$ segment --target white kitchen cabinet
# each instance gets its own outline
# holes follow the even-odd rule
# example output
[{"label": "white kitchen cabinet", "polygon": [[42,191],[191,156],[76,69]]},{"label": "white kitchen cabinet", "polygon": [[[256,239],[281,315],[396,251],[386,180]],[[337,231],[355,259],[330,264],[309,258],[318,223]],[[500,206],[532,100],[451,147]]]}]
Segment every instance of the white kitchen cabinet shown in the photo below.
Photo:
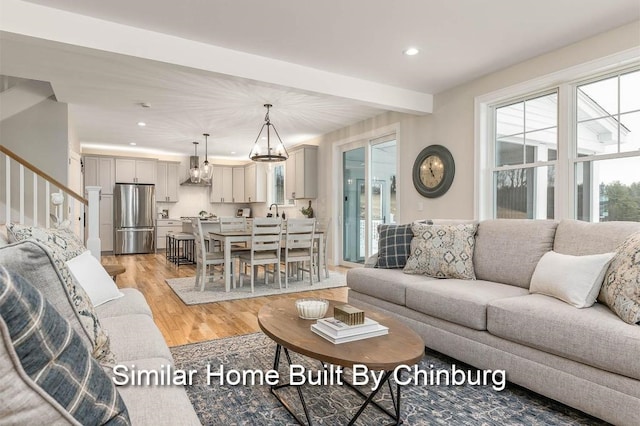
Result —
[{"label": "white kitchen cabinet", "polygon": [[180,162],[171,162],[159,161],[157,166],[156,202],[178,202],[179,174],[179,170]]},{"label": "white kitchen cabinet", "polygon": [[232,167],[218,166],[213,165],[213,172],[210,201],[212,203],[233,203],[233,171]]},{"label": "white kitchen cabinet", "polygon": [[144,159],[116,158],[115,161],[115,174],[117,183],[129,183],[152,184],[156,184],[156,160]]},{"label": "white kitchen cabinet", "polygon": [[173,219],[156,219],[156,249],[166,249],[166,237],[169,232],[177,233],[182,232],[182,221]]},{"label": "white kitchen cabinet", "polygon": [[233,167],[232,183],[233,193],[233,203],[241,203],[245,202],[245,172],[244,167]]},{"label": "white kitchen cabinet", "polygon": [[245,201],[249,203],[262,202],[266,202],[266,192],[267,170],[266,166],[261,163],[254,163],[244,167]]},{"label": "white kitchen cabinet", "polygon": [[318,162],[317,146],[306,145],[290,153],[289,159],[285,162],[285,186],[287,199],[294,199],[317,198]]},{"label": "white kitchen cabinet", "polygon": [[113,202],[113,194],[106,195],[102,194],[101,193],[99,205],[99,235],[101,242],[101,251],[114,251],[114,224],[113,217],[114,213]]},{"label": "white kitchen cabinet", "polygon": [[113,191],[115,183],[115,165],[114,158],[109,157],[87,156],[83,158],[84,170],[84,186],[101,186],[101,194],[113,194]]}]

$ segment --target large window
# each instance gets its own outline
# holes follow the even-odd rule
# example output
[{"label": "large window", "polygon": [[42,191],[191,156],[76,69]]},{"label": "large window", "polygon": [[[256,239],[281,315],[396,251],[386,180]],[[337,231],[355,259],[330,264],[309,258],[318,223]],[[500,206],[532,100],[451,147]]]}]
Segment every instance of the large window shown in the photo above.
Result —
[{"label": "large window", "polygon": [[593,222],[619,220],[640,221],[640,95],[640,71],[637,67],[574,82],[568,81],[557,86],[544,88],[535,94],[502,100],[493,104],[487,102],[488,136],[484,141],[487,145],[481,148],[486,166],[480,166],[480,217],[550,219],[567,217]]},{"label": "large window", "polygon": [[494,136],[495,160],[493,174],[494,196],[494,215],[498,218],[528,218],[545,219],[554,217],[554,202],[555,168],[557,157],[558,131],[558,94],[555,92],[528,98],[495,108]]},{"label": "large window", "polygon": [[608,221],[621,220],[640,221],[640,140],[640,70],[617,74],[578,85],[575,92],[576,112],[576,152],[574,168],[575,172],[575,214],[578,219],[589,221]]}]

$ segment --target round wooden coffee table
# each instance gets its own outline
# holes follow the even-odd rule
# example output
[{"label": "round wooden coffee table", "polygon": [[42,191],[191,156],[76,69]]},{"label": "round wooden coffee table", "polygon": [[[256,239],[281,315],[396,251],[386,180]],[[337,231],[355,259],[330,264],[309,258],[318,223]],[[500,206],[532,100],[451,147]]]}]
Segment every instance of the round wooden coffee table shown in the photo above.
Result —
[{"label": "round wooden coffee table", "polygon": [[[372,404],[390,416],[397,424],[401,424],[400,411],[400,385],[396,384],[395,396],[389,380],[398,366],[413,366],[423,357],[425,348],[424,343],[419,335],[400,322],[388,316],[369,309],[364,310],[366,316],[389,328],[389,334],[362,340],[339,344],[334,344],[317,335],[311,331],[310,327],[316,321],[299,319],[295,305],[295,300],[283,299],[264,305],[258,313],[258,322],[262,331],[277,343],[274,362],[274,371],[280,366],[280,356],[283,351],[290,366],[289,350],[329,364],[350,368],[356,365],[364,365],[370,370],[383,371],[384,375],[379,386],[368,395],[346,381],[344,383],[353,389],[366,399],[349,424],[353,424],[368,404]],[[385,382],[389,383],[394,403],[394,413],[379,405],[373,399]],[[301,424],[305,424],[278,394],[276,390],[292,385],[288,383],[271,386],[271,391],[280,402],[295,418]],[[307,425],[311,423],[300,385],[296,386],[307,421]],[[332,316],[334,306],[344,302],[330,301],[330,306],[326,316]]]}]

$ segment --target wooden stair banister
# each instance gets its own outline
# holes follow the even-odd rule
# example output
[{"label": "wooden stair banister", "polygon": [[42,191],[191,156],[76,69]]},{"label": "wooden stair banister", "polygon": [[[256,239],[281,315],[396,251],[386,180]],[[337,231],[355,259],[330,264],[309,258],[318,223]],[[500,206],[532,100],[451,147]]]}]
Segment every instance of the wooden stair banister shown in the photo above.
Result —
[{"label": "wooden stair banister", "polygon": [[85,205],[88,205],[88,200],[54,178],[15,153],[8,149],[4,145],[0,145],[0,152],[6,155],[25,167],[26,168],[46,181],[48,181],[61,190]]}]

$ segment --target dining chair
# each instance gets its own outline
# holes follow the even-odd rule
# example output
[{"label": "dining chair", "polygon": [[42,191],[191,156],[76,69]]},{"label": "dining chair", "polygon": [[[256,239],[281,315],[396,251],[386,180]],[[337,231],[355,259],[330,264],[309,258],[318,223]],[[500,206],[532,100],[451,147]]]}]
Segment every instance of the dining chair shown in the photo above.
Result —
[{"label": "dining chair", "polygon": [[323,233],[323,248],[322,246],[323,253],[322,257],[324,261],[322,265],[320,264],[319,247],[319,240],[316,239],[314,246],[314,265],[317,269],[318,282],[321,278],[321,269],[324,269],[325,274],[325,278],[329,278],[329,272],[327,264],[327,249],[329,245],[329,238],[331,231],[331,223],[332,221],[330,217],[329,219],[316,219],[316,231]]},{"label": "dining chair", "polygon": [[[254,293],[254,283],[255,277],[254,268],[257,266],[265,266],[265,284],[268,284],[268,275],[266,272],[266,267],[272,264],[276,265],[276,272],[279,288],[281,288],[280,265],[280,254],[282,234],[282,223],[280,218],[255,218],[253,222],[251,238],[251,246],[246,253],[242,253],[238,258],[240,262],[240,270],[242,271],[242,266],[249,266],[250,270],[251,292]],[[243,287],[243,274],[240,274],[240,287]]]},{"label": "dining chair", "polygon": [[[213,268],[208,268],[211,266],[220,265],[224,265],[224,253],[220,251],[208,251],[205,245],[205,241],[202,229],[202,225],[199,218],[194,218],[192,221],[193,235],[195,240],[196,262],[196,275],[195,288],[200,287],[200,291],[204,291],[205,285],[207,278],[212,279],[214,275]],[[235,288],[235,280],[232,276],[233,283]],[[209,269],[211,270],[211,274],[209,274]]]},{"label": "dining chair", "polygon": [[[245,217],[222,217],[219,219],[220,223],[220,232],[245,231],[247,228],[247,222]],[[244,250],[247,246],[246,242],[244,243],[232,244],[232,251],[239,248]]]},{"label": "dining chair", "polygon": [[[313,285],[314,265],[314,255],[313,251],[315,226],[315,219],[288,219],[286,224],[285,245],[281,250],[284,256],[285,274],[285,288],[288,288],[289,268],[290,264],[295,264],[298,277],[300,279],[300,273],[308,272],[310,285]],[[304,270],[304,262],[309,262],[309,268]],[[299,266],[302,262],[302,267]]]}]

